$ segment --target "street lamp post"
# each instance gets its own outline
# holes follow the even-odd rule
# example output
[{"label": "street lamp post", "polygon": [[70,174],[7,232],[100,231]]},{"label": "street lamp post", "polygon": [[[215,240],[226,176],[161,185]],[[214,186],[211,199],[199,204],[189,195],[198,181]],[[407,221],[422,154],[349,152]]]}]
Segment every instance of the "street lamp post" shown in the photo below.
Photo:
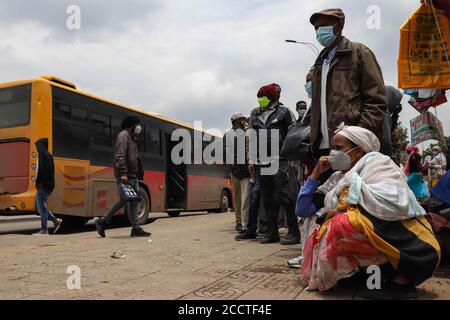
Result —
[{"label": "street lamp post", "polygon": [[320,53],[318,49],[314,44],[307,42],[292,40],[284,40],[288,43],[292,43],[305,45],[306,46],[311,50],[312,50],[318,57]]}]

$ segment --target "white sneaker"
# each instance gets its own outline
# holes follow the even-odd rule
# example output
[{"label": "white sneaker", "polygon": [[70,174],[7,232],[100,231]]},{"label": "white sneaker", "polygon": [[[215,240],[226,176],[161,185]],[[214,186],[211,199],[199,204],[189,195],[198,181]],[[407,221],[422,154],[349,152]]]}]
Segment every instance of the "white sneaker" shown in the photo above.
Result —
[{"label": "white sneaker", "polygon": [[60,228],[63,221],[62,219],[57,219],[57,221],[55,222],[53,222],[54,227],[53,230],[53,234],[55,234],[59,229]]},{"label": "white sneaker", "polygon": [[300,269],[302,263],[303,257],[304,256],[300,256],[289,260],[288,261],[287,263],[289,267],[297,269]]}]

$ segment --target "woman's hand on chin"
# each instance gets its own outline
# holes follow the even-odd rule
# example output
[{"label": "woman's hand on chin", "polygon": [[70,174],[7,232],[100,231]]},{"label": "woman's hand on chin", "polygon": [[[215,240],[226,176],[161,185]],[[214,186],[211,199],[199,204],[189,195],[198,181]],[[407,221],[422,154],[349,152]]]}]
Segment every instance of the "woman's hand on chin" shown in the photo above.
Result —
[{"label": "woman's hand on chin", "polygon": [[311,175],[311,178],[316,181],[319,181],[320,176],[324,173],[328,171],[331,167],[329,163],[329,157],[327,156],[322,156],[319,160]]}]

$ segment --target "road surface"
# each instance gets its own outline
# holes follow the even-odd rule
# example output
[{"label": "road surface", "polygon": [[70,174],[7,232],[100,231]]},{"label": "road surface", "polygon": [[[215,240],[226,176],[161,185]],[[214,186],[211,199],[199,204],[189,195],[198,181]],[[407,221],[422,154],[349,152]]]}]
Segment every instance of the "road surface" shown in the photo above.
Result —
[{"label": "road surface", "polygon": [[[107,238],[100,239],[92,224],[78,230],[68,231],[46,237],[37,237],[29,235],[39,229],[39,220],[20,222],[0,222],[0,299],[193,299],[268,300],[285,299],[289,300],[320,299],[360,299],[358,291],[337,289],[323,294],[305,291],[298,281],[298,271],[286,267],[286,261],[300,253],[300,245],[287,247],[278,244],[262,245],[256,241],[238,242],[234,240],[234,217],[233,213],[217,214],[185,214],[177,218],[169,218],[164,214],[154,222],[143,227],[152,232],[151,241],[142,238],[134,239],[129,237],[130,227],[118,227],[107,231]],[[450,270],[442,269],[432,278],[418,288],[418,299],[450,299]],[[78,282],[72,277],[78,273],[72,270],[80,270],[80,288],[76,290]],[[125,258],[115,260],[112,255]]]}]

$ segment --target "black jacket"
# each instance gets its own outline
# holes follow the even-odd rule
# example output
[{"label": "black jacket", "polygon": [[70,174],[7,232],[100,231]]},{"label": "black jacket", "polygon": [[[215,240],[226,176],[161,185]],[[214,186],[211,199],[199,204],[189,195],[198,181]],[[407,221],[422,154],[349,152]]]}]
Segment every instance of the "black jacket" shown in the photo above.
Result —
[{"label": "black jacket", "polygon": [[[250,177],[248,169],[248,163],[246,153],[247,139],[243,136],[245,140],[243,145],[244,149],[242,150],[238,150],[239,145],[237,136],[233,137],[233,141],[230,139],[232,136],[227,137],[227,136],[236,132],[232,127],[229,131],[227,131],[223,137],[223,159],[224,163],[228,165],[231,173],[237,178],[241,180]],[[227,160],[227,151],[231,153],[231,143],[234,147],[233,155],[234,155],[233,159],[228,159],[232,161],[230,164]],[[239,160],[238,153],[241,153],[243,156],[244,163],[239,164]]]},{"label": "black jacket", "polygon": [[39,155],[38,162],[38,171],[36,179],[36,188],[42,188],[51,193],[54,189],[55,185],[55,177],[54,162],[53,157],[48,150],[48,138],[42,138],[35,143]]},{"label": "black jacket", "polygon": [[[295,118],[292,114],[289,109],[285,107],[282,103],[276,102],[274,106],[274,110],[270,115],[265,123],[260,119],[262,112],[270,112],[265,110],[260,107],[254,109],[251,113],[249,121],[249,127],[257,132],[262,129],[268,130],[267,150],[270,154],[271,146],[271,138],[272,130],[279,130],[279,142],[278,151],[280,152],[284,143],[284,141],[289,130],[295,123]],[[258,159],[259,157],[259,141],[258,143]]]}]

